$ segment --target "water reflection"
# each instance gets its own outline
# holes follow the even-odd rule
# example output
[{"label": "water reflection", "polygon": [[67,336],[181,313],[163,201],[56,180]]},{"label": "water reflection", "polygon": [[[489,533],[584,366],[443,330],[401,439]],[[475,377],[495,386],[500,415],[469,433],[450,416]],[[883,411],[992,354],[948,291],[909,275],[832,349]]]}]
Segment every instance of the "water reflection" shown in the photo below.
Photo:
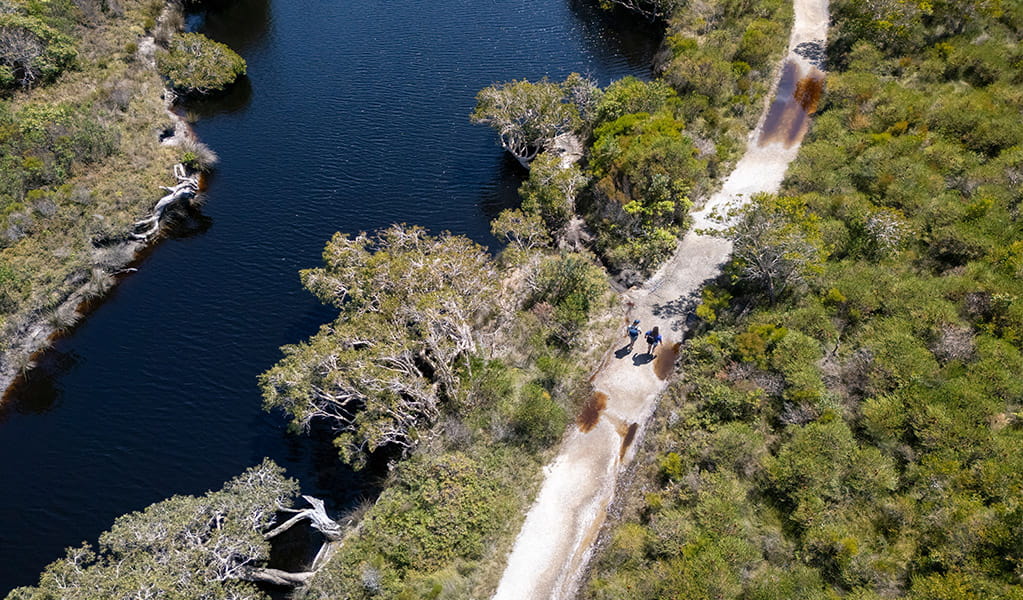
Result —
[{"label": "water reflection", "polygon": [[62,390],[58,384],[60,376],[70,372],[79,361],[79,357],[74,352],[64,352],[54,349],[38,355],[36,368],[29,372],[14,385],[0,406],[0,425],[15,415],[41,415],[58,408],[62,397]]},{"label": "water reflection", "polygon": [[235,83],[231,85],[225,93],[212,98],[201,98],[191,99],[180,107],[193,119],[207,118],[220,114],[228,114],[240,111],[248,106],[252,98],[253,88],[250,78],[242,75]]},{"label": "water reflection", "polygon": [[488,220],[492,220],[498,216],[502,210],[519,207],[520,201],[518,189],[528,178],[528,171],[515,159],[508,153],[503,152],[494,167],[495,175],[491,182],[484,187],[479,204],[480,209],[486,216]]},{"label": "water reflection", "polygon": [[662,40],[663,27],[617,5],[613,5],[611,9],[603,9],[593,0],[568,0],[568,7],[576,21],[576,25],[582,29],[586,38],[594,41],[594,49],[607,57],[625,62],[631,67],[646,71],[651,65],[652,59],[659,48]]},{"label": "water reflection", "polygon": [[807,130],[810,116],[816,112],[818,103],[824,87],[824,74],[813,66],[804,74],[800,65],[790,59],[785,63],[776,94],[763,125],[758,144],[762,146],[772,143],[782,143],[787,149],[801,141]]},{"label": "water reflection", "polygon": [[237,52],[243,55],[267,43],[267,34],[273,22],[270,0],[205,0],[203,4],[206,8],[205,12],[199,14],[200,19],[189,25],[200,28],[208,36],[229,46]]}]

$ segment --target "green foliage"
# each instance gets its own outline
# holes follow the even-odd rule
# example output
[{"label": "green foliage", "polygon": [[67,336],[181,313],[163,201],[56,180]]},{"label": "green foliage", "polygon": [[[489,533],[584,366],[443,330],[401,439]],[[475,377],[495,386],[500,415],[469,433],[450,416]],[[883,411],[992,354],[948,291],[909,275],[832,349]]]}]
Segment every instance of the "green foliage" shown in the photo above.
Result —
[{"label": "green foliage", "polygon": [[735,340],[739,357],[744,361],[753,363],[762,369],[766,369],[769,363],[770,357],[777,343],[788,335],[788,330],[783,327],[778,327],[768,324],[750,325],[746,331],[737,335]]},{"label": "green foliage", "polygon": [[683,133],[683,123],[667,113],[633,113],[604,124],[596,128],[590,168],[596,181],[594,193],[596,206],[590,209],[604,220],[599,241],[608,258],[617,257],[616,249],[632,241],[639,246],[612,266],[620,268],[633,264],[656,264],[674,244],[675,237],[681,232],[691,205],[688,193],[701,182],[705,165],[698,159],[695,147]]},{"label": "green foliage", "polygon": [[806,524],[821,516],[812,511],[822,503],[837,503],[877,497],[895,489],[898,480],[893,465],[874,448],[858,446],[851,431],[841,419],[821,420],[796,429],[791,438],[779,450],[775,458],[768,463],[767,469],[772,481],[784,498],[791,502],[795,509],[794,518]]},{"label": "green foliage", "polygon": [[345,460],[360,467],[375,449],[387,447],[406,453],[418,443],[419,431],[437,418],[442,400],[460,398],[465,377],[458,369],[470,366],[479,336],[475,330],[493,298],[495,279],[493,262],[482,248],[467,239],[446,234],[434,238],[418,227],[395,225],[372,236],[336,234],[324,250],[324,267],[301,272],[304,285],[326,303],[337,306],[340,316],[305,343],[284,347],[285,358],[260,378],[267,408],[281,407],[293,417],[295,426],[303,429],[320,418],[338,433],[335,442]]},{"label": "green foliage", "polygon": [[756,285],[765,291],[772,302],[788,290],[803,283],[809,276],[820,269],[820,263],[827,255],[816,215],[808,211],[803,199],[760,195],[753,199],[738,217],[738,222],[727,231],[734,241],[733,261],[737,276]]},{"label": "green foliage", "polygon": [[[684,566],[699,539],[721,540],[742,513],[759,536],[744,538],[758,549],[746,571],[718,583],[717,598],[1019,598],[1019,528],[1020,443],[1021,347],[1019,193],[1019,84],[1012,65],[1020,49],[1018,23],[1001,2],[901,2],[844,0],[831,3],[834,24],[827,97],[778,199],[760,198],[765,213],[740,215],[729,303],[705,309],[703,330],[683,352],[686,380],[654,429],[658,449],[647,458],[644,498],[627,501],[628,543],[615,546],[590,583],[589,597],[643,598],[711,595],[697,568]],[[668,39],[675,53],[697,61],[703,50],[683,35]],[[672,568],[678,573],[668,590],[647,581]],[[708,488],[717,491],[718,506],[704,499]],[[740,484],[729,488],[721,482],[730,477]],[[785,278],[797,262],[797,279]]]},{"label": "green foliage", "polygon": [[268,597],[252,584],[241,580],[247,568],[266,566],[271,548],[262,535],[273,525],[278,511],[289,506],[298,494],[298,482],[284,478],[282,469],[267,459],[262,464],[231,480],[220,490],[201,497],[177,496],[150,506],[144,510],[119,517],[110,530],[102,534],[96,550],[88,545],[68,549],[66,557],[49,565],[42,575],[38,587],[15,589],[9,597],[13,600],[54,598],[78,599],[146,597],[216,599]]},{"label": "green foliage", "polygon": [[521,466],[522,449],[508,450],[491,449],[478,455],[450,451],[439,457],[416,456],[402,464],[396,474],[396,480],[383,492],[355,535],[349,538],[336,556],[302,593],[305,598],[395,599],[437,597],[466,597],[467,578],[471,576],[475,564],[487,551],[489,542],[497,532],[506,530],[507,517],[521,508],[522,499],[508,478]]},{"label": "green foliage", "polygon": [[588,321],[593,311],[605,297],[609,289],[605,272],[587,256],[576,253],[565,253],[545,258],[532,274],[530,284],[531,293],[527,299],[527,306],[534,308],[542,317],[546,326],[550,328],[554,337],[567,346],[571,346],[575,340],[575,335]]},{"label": "green foliage", "polygon": [[367,535],[396,540],[394,544],[384,549],[385,557],[400,570],[414,567],[424,570],[433,570],[457,557],[476,558],[485,550],[483,541],[498,525],[497,516],[504,503],[495,481],[487,476],[484,463],[454,452],[435,460],[413,460],[406,463],[398,485],[389,489],[379,502],[383,506],[363,526],[368,529]]},{"label": "green foliage", "polygon": [[180,33],[173,36],[169,42],[168,49],[157,53],[157,66],[161,74],[168,79],[171,86],[180,92],[192,94],[208,94],[222,91],[246,72],[246,63],[240,56],[224,44],[212,40],[199,33]]},{"label": "green foliage", "polygon": [[477,94],[477,104],[469,119],[474,123],[490,125],[497,131],[502,147],[525,165],[542,152],[554,150],[557,137],[583,129],[600,91],[591,81],[573,73],[562,83],[551,82],[545,78],[535,83],[525,80],[515,80],[485,88]]},{"label": "green foliage", "polygon": [[505,256],[524,257],[529,251],[549,246],[551,242],[551,237],[541,218],[538,214],[515,209],[506,209],[491,223],[491,230],[494,235],[508,245]]},{"label": "green foliage", "polygon": [[766,68],[775,51],[774,41],[780,38],[784,33],[782,25],[776,21],[764,19],[757,19],[750,22],[743,34],[734,59],[743,62],[755,69]]},{"label": "green foliage", "polygon": [[525,445],[535,447],[546,447],[560,440],[569,420],[566,410],[554,400],[548,390],[539,385],[532,384],[525,387],[522,391],[522,397],[517,406],[512,420],[512,424],[515,431]]},{"label": "green foliage", "polygon": [[89,105],[37,103],[28,105],[13,115],[0,106],[0,129],[5,135],[0,134],[0,149],[3,155],[0,160],[3,170],[0,180],[0,205],[8,210],[0,213],[0,218],[17,211],[13,203],[27,198],[32,190],[41,194],[40,187],[60,185],[73,176],[76,165],[88,165],[100,161],[113,153],[116,147],[117,135],[111,127],[91,117]]},{"label": "green foliage", "polygon": [[668,83],[661,79],[645,82],[630,76],[611,83],[606,89],[597,105],[595,124],[599,125],[614,121],[629,114],[640,113],[654,114],[661,112],[675,113],[681,106],[681,101],[677,93]]},{"label": "green foliage", "polygon": [[77,58],[75,43],[72,38],[44,22],[44,19],[31,13],[0,12],[0,89],[17,86],[31,87],[37,84],[50,82],[61,73],[74,66]]},{"label": "green foliage", "polygon": [[560,157],[553,154],[545,154],[539,156],[531,163],[529,177],[519,189],[523,211],[541,217],[549,232],[553,235],[566,226],[575,213],[575,205],[578,194],[587,181],[577,165],[573,164],[567,167],[562,167]]}]

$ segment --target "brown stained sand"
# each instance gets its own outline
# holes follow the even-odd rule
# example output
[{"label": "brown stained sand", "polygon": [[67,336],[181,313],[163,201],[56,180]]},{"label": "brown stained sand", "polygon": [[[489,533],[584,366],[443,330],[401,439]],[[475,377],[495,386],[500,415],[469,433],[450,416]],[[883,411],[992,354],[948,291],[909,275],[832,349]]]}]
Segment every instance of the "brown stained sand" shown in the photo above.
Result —
[{"label": "brown stained sand", "polygon": [[674,370],[675,362],[681,347],[681,342],[668,346],[666,343],[657,353],[653,365],[653,369],[655,374],[659,379],[664,380],[668,379]]},{"label": "brown stained sand", "polygon": [[602,412],[606,409],[608,397],[605,393],[599,391],[595,391],[584,406],[576,421],[579,431],[585,433],[591,431],[596,425],[600,418]]},{"label": "brown stained sand", "polygon": [[619,460],[623,459],[625,455],[635,438],[638,430],[639,424],[637,423],[632,423],[625,427],[619,427],[619,433],[622,437],[622,440],[619,452]]},{"label": "brown stained sand", "polygon": [[[594,542],[614,497],[618,477],[633,453],[628,451],[642,440],[644,425],[656,407],[658,394],[666,387],[675,361],[670,352],[661,349],[662,361],[637,361],[609,350],[592,381],[593,388],[604,393],[600,410],[594,393],[592,410],[581,415],[578,428],[570,429],[555,460],[544,468],[544,481],[518,536],[493,599],[498,600],[568,600],[577,592]],[[675,255],[639,289],[627,291],[624,299],[633,303],[628,316],[641,320],[644,326],[659,325],[665,333],[684,331],[685,315],[664,310],[697,293],[706,281],[719,275],[731,252],[731,242],[723,237],[708,235],[704,231],[725,228],[728,222],[720,217],[745,204],[754,194],[778,192],[789,162],[794,159],[823,85],[823,77],[797,49],[825,42],[829,20],[828,0],[793,0],[795,17],[783,74],[790,74],[784,87],[778,82],[778,99],[770,108],[794,106],[799,119],[791,120],[783,111],[770,118],[766,113],[759,128],[763,135],[752,137],[742,158],[724,182],[720,191],[707,200],[702,210],[693,213],[694,229],[683,238]],[[768,139],[768,124],[774,127],[779,138]]]}]

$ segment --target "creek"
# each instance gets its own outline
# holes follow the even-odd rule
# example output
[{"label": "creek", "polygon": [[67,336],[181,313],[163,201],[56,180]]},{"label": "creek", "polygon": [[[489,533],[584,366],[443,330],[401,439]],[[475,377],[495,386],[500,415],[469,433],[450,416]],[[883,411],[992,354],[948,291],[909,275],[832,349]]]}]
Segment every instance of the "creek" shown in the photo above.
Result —
[{"label": "creek", "polygon": [[323,245],[335,231],[357,232],[405,222],[466,235],[493,248],[488,221],[502,209],[516,204],[523,171],[497,147],[493,131],[467,122],[477,90],[496,81],[547,76],[557,80],[574,71],[590,75],[603,85],[629,74],[647,79],[658,40],[644,23],[611,16],[580,0],[333,0],[237,0],[227,8],[191,19],[210,36],[233,47],[248,61],[248,77],[225,98],[190,106],[198,136],[220,155],[221,164],[210,182],[202,217],[183,224],[144,259],[70,336],[60,340],[0,412],[0,597],[16,586],[34,584],[45,565],[63,555],[63,548],[96,539],[119,516],[175,494],[202,494],[269,455],[302,482],[303,492],[326,498],[335,512],[355,503],[368,482],[339,465],[331,446],[288,433],[284,414],[263,412],[256,377],[280,358],[279,346],[304,340],[333,314],[299,286],[298,270],[319,265]]}]

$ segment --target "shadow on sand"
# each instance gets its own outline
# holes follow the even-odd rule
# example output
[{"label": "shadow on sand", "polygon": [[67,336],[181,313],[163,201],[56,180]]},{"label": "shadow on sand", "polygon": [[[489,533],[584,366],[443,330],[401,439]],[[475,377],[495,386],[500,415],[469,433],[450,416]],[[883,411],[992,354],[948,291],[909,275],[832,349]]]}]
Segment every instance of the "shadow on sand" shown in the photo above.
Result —
[{"label": "shadow on sand", "polygon": [[639,366],[650,363],[654,358],[655,355],[647,353],[641,353],[633,356],[633,362],[635,366]]},{"label": "shadow on sand", "polygon": [[629,344],[615,351],[615,356],[618,360],[626,357],[631,353],[633,348],[631,344]]}]

